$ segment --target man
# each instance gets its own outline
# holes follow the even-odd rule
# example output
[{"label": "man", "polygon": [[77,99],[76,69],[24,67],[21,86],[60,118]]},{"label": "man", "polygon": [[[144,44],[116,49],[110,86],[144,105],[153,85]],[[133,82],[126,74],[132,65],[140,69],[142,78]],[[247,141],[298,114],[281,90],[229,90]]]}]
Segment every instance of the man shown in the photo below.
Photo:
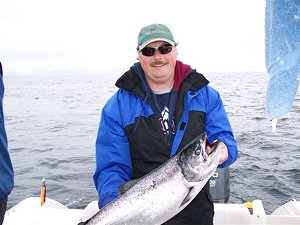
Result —
[{"label": "man", "polygon": [[4,88],[3,79],[2,66],[0,61],[0,225],[2,225],[4,218],[5,213],[6,211],[8,196],[11,192],[13,188],[14,184],[14,176],[12,164],[10,158],[8,151],[8,148],[6,132],[4,122],[3,106]]},{"label": "man", "polygon": [[[179,151],[187,144],[201,133],[206,132],[211,143],[219,139],[223,141],[220,167],[227,167],[236,160],[238,152],[231,127],[218,92],[208,86],[208,82],[202,74],[198,73],[189,66],[177,60],[177,45],[171,32],[168,27],[162,24],[153,24],[141,29],[138,38],[137,52],[139,62],[134,64],[125,74],[118,79],[116,85],[119,89],[106,104],[103,109],[96,144],[96,170],[94,176],[94,182],[99,195],[99,208],[103,207],[119,195],[118,186],[127,181],[140,178],[162,164]],[[164,224],[203,224],[208,225],[213,224],[214,207],[209,191],[209,184],[208,182],[195,199],[181,212]]]}]

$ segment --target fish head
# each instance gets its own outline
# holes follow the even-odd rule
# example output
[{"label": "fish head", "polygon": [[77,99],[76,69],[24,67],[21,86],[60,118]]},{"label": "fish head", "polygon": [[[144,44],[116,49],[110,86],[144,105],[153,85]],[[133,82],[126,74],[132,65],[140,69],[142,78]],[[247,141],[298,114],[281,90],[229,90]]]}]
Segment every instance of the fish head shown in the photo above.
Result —
[{"label": "fish head", "polygon": [[[220,151],[218,147],[220,140],[210,145],[208,141],[206,133],[202,133],[179,152],[179,156],[178,161],[180,167],[185,178],[189,182],[199,182],[211,177],[215,171],[219,163]],[[212,150],[208,154],[206,150],[208,145],[209,145]]]}]

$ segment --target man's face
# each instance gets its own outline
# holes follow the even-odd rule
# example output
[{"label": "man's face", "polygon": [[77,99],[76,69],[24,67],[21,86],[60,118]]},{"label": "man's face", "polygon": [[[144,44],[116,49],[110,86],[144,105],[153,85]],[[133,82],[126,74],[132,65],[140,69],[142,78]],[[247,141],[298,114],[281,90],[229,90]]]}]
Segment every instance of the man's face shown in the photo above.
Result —
[{"label": "man's face", "polygon": [[[147,81],[149,85],[152,89],[157,89],[155,88],[160,87],[165,84],[166,85],[173,84],[174,75],[177,56],[178,55],[176,46],[173,46],[171,51],[169,53],[163,54],[157,49],[155,51],[153,56],[145,56],[140,50],[138,54],[140,62],[145,74]],[[163,45],[170,45],[166,42],[162,41],[157,41],[149,44],[144,48],[150,47],[155,48],[159,47]]]}]

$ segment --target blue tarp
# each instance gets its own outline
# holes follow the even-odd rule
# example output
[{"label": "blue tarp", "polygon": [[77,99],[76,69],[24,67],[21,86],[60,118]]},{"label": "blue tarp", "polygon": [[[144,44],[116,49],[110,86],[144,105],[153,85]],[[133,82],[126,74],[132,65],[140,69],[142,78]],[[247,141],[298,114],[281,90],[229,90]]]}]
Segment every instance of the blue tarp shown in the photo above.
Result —
[{"label": "blue tarp", "polygon": [[267,118],[271,120],[282,116],[291,110],[296,93],[299,85],[300,71],[300,0],[266,0],[265,31],[265,51],[266,65],[269,76],[269,80],[266,101],[266,108]]}]

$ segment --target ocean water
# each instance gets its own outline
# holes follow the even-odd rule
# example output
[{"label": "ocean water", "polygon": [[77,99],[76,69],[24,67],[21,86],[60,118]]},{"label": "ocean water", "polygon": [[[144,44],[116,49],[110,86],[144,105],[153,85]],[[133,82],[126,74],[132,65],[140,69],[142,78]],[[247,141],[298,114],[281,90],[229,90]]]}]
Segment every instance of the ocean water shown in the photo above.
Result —
[{"label": "ocean water", "polygon": [[[95,167],[95,143],[100,115],[103,106],[108,99],[116,91],[114,84],[119,75],[106,75],[90,76],[31,76],[9,77],[4,78],[5,85],[4,112],[10,152],[15,172],[15,188],[9,197],[8,209],[28,197],[38,197],[42,179],[46,178],[47,192],[47,197],[52,198],[71,208],[83,208],[90,202],[97,199],[97,194],[93,184],[92,177]],[[300,200],[300,102],[299,89],[292,111],[278,121],[276,132],[272,132],[271,122],[266,119],[265,110],[265,98],[268,79],[268,75],[264,73],[212,73],[204,75],[210,80],[212,86],[220,92],[234,132],[239,148],[239,156],[236,162],[230,166],[230,203],[241,203],[261,199],[268,214],[290,199]]]}]

